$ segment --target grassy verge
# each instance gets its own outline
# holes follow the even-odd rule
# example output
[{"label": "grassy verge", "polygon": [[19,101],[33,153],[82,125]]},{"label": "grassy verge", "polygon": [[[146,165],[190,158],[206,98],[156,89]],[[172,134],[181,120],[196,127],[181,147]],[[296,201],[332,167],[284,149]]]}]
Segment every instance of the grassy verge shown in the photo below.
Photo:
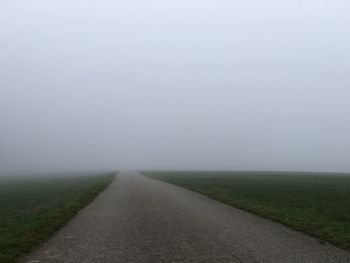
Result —
[{"label": "grassy verge", "polygon": [[145,175],[172,183],[204,194],[212,198],[256,214],[262,217],[270,219],[288,226],[296,230],[301,231],[318,238],[322,241],[329,242],[346,249],[350,249],[350,176],[338,174],[320,174],[310,173],[306,174],[296,173],[280,173],[228,172],[144,172]]},{"label": "grassy verge", "polygon": [[15,262],[16,258],[21,255],[28,252],[55,232],[65,223],[76,214],[77,211],[85,206],[95,198],[101,191],[107,187],[114,177],[111,173],[107,175],[95,176],[59,177],[53,178],[0,178],[0,263]]}]

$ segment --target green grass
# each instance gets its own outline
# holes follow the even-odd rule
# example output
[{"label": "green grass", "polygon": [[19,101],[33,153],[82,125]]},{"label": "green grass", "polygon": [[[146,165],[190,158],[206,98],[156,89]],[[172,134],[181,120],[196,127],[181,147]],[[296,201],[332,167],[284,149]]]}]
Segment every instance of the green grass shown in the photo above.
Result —
[{"label": "green grass", "polygon": [[49,237],[71,218],[82,208],[90,202],[111,182],[115,175],[111,174],[106,175],[94,176],[58,177],[54,178],[0,178],[0,263],[15,262],[16,258],[29,251]]},{"label": "green grass", "polygon": [[319,240],[329,242],[346,249],[350,249],[350,176],[343,174],[323,174],[309,173],[305,174],[297,173],[257,172],[144,172],[145,175],[184,187],[204,194],[212,198],[242,209],[249,211],[258,215],[286,225],[296,230],[301,231],[318,238]]}]

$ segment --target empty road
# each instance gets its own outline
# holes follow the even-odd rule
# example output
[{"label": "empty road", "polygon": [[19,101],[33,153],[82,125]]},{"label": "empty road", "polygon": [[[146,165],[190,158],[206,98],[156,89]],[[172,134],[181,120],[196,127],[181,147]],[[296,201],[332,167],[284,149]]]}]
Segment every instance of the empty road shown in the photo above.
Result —
[{"label": "empty road", "polygon": [[196,193],[167,183],[147,178],[138,173],[126,172],[120,172],[111,185],[55,235],[48,241],[27,257],[20,262],[62,262],[66,263],[100,262],[123,263],[134,262],[138,263],[177,262],[285,262],[289,263],[298,262],[312,263],[333,262],[350,262],[350,253],[332,246],[322,244],[316,240],[303,234],[235,208],[226,205]]}]

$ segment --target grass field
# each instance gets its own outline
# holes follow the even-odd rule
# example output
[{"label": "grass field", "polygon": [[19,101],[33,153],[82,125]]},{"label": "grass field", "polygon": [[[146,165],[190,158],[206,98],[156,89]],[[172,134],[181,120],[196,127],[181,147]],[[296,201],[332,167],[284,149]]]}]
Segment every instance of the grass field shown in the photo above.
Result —
[{"label": "grass field", "polygon": [[346,249],[350,249],[350,175],[332,174],[319,174],[311,173],[303,174],[299,173],[255,172],[144,172],[145,175],[184,187],[204,194],[212,198],[245,210],[286,225],[292,228],[316,237],[320,240],[329,242]]},{"label": "grass field", "polygon": [[103,190],[111,181],[115,175],[110,174],[106,175],[45,178],[0,178],[0,263],[14,262],[17,257],[28,252],[55,232],[66,222],[75,215],[78,210],[85,206],[95,198],[99,192]]}]

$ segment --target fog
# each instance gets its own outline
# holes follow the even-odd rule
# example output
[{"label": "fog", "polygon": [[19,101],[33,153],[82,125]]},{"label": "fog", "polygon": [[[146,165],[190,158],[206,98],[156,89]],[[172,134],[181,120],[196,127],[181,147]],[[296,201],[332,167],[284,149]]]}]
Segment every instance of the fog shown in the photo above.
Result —
[{"label": "fog", "polygon": [[327,171],[350,172],[350,2],[337,0],[190,0],[186,1],[154,0],[78,0],[1,0],[0,5],[0,173],[21,172],[115,169],[284,170],[301,171]]}]

